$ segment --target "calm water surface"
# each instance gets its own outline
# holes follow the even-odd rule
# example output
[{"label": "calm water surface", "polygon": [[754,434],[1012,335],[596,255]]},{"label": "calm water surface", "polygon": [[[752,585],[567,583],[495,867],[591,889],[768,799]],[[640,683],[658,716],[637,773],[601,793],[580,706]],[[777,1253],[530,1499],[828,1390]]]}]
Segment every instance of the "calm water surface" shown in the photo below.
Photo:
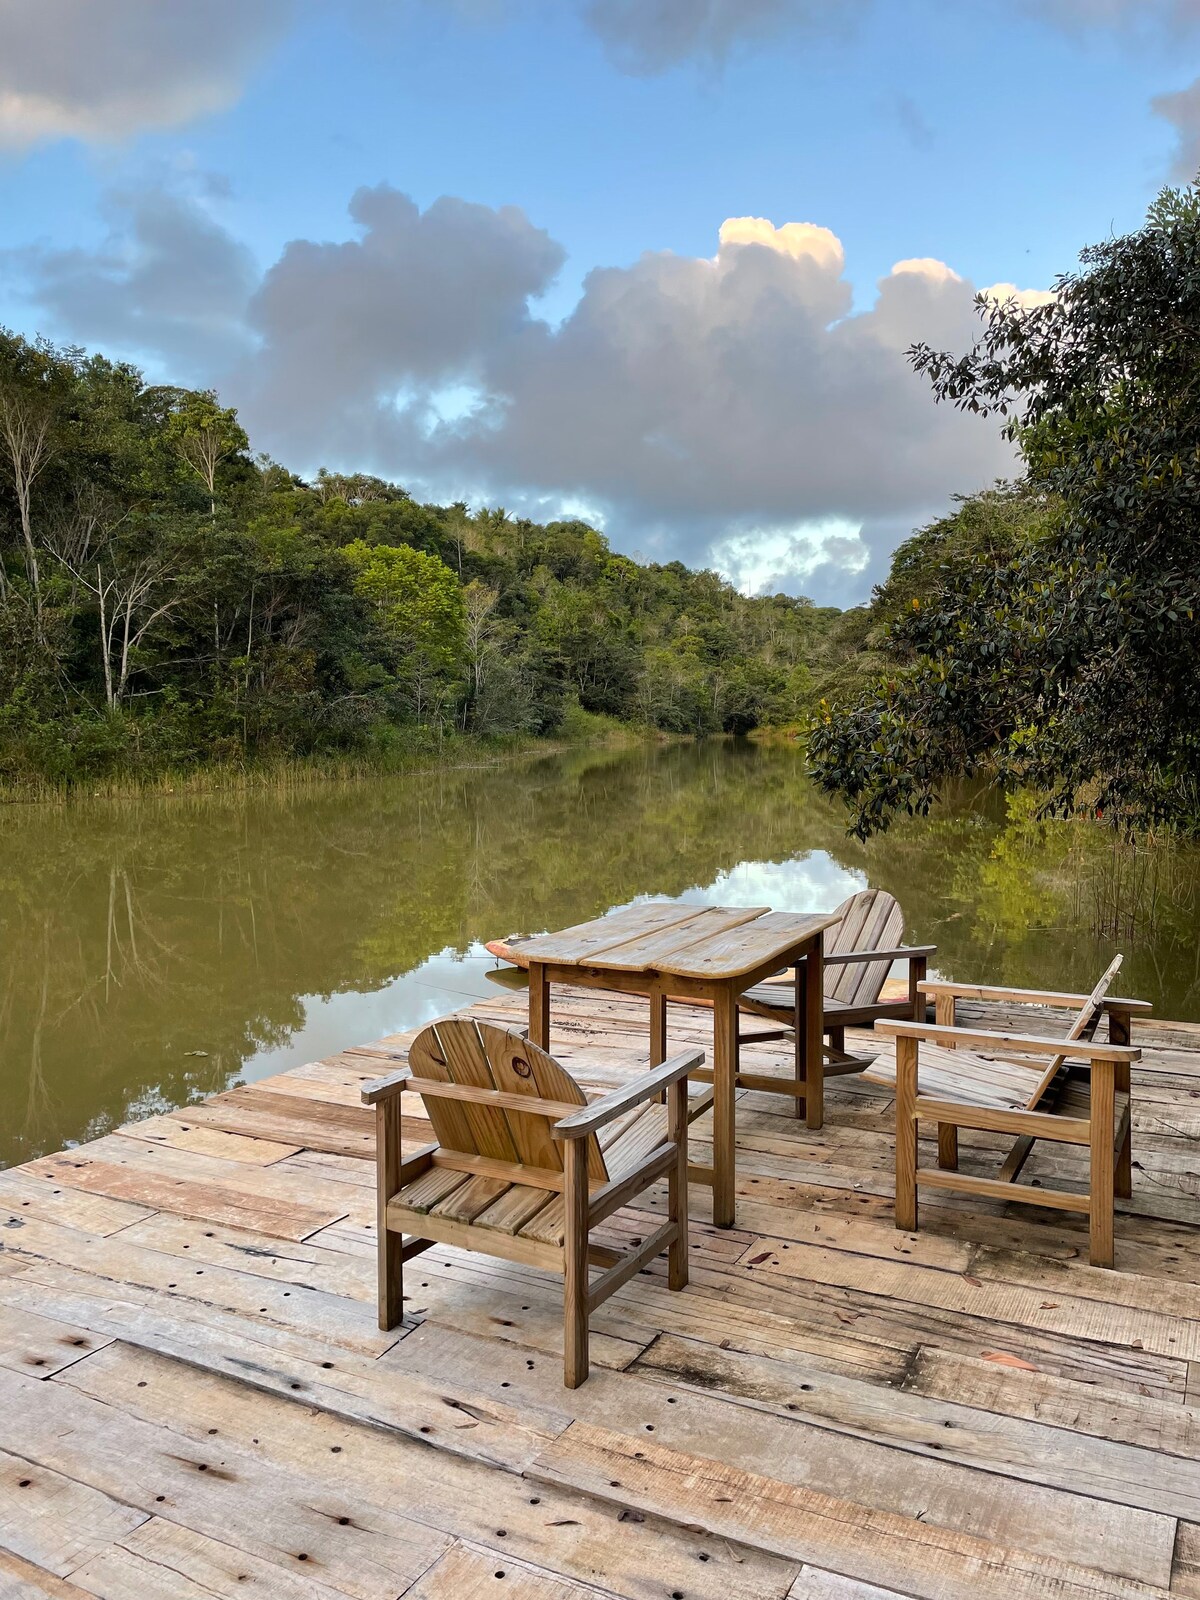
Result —
[{"label": "calm water surface", "polygon": [[802,910],[829,908],[866,883],[888,888],[906,907],[909,939],[939,944],[938,970],[949,976],[1035,987],[1089,988],[1115,947],[1128,952],[1121,989],[1150,998],[1164,1015],[1200,1019],[1200,972],[1194,926],[1200,859],[1193,851],[1123,852],[1097,827],[1039,826],[1022,803],[976,795],[866,847],[846,838],[842,813],[810,788],[795,752],[715,741],[698,747],[579,753],[505,767],[450,770],[293,792],[8,808],[0,817],[0,1166],[29,1159],[121,1124],[432,1018],[491,990],[483,939],[568,925],[646,895]]}]

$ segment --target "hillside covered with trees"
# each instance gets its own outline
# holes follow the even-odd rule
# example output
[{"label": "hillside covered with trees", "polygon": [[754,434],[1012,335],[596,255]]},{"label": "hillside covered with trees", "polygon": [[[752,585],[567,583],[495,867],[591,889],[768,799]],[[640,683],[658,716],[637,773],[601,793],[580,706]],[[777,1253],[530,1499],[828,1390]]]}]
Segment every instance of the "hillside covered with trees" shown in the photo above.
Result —
[{"label": "hillside covered with trees", "polygon": [[398,486],[372,477],[320,473],[310,484],[267,458],[255,458],[236,416],[212,394],[147,385],[134,367],[0,333],[0,780],[67,783],[104,774],[148,774],[202,763],[356,751],[385,758],[456,730],[482,736],[555,735],[574,707],[679,735],[745,730],[806,717],[814,701],[814,682],[848,650],[838,632],[842,614],[785,596],[746,598],[714,573],[637,562],[614,553],[602,535],[579,521],[539,525],[493,510],[419,504]]}]

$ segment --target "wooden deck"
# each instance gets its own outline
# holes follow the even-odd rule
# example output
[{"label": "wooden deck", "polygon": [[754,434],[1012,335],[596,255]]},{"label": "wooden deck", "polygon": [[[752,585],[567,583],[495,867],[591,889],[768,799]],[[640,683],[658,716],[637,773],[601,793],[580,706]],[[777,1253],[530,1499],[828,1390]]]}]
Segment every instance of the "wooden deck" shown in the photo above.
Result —
[{"label": "wooden deck", "polygon": [[[829,1084],[826,1128],[809,1135],[776,1098],[747,1093],[738,1106],[738,1228],[712,1230],[707,1192],[693,1189],[692,1284],[669,1295],[663,1260],[628,1284],[595,1317],[592,1379],[574,1394],[561,1387],[561,1283],[550,1275],[435,1247],[408,1268],[410,1326],[399,1339],[375,1329],[372,1118],[358,1103],[358,1083],[385,1070],[401,1039],[357,1049],[0,1175],[0,1596],[158,1600],[396,1600],[580,1600],[601,1595],[689,1600],[1015,1597],[1200,1596],[1200,1026],[1149,1024],[1135,1084],[1134,1199],[1118,1203],[1117,1272],[1088,1268],[1080,1222],[1065,1214],[929,1198],[920,1235],[898,1235],[891,1222],[892,1121],[887,1091],[847,1078]],[[600,994],[556,990],[552,1048],[588,1086],[610,1086],[646,1060],[645,1004]],[[671,1007],[671,1042],[704,1042],[704,1011]],[[1063,1176],[1076,1153],[1037,1155],[1025,1175]],[[519,993],[475,1008],[493,1021],[521,1021]],[[635,1236],[651,1219],[628,1211],[615,1224]],[[968,1171],[990,1140],[962,1145]],[[756,1068],[780,1047],[755,1046]]]}]

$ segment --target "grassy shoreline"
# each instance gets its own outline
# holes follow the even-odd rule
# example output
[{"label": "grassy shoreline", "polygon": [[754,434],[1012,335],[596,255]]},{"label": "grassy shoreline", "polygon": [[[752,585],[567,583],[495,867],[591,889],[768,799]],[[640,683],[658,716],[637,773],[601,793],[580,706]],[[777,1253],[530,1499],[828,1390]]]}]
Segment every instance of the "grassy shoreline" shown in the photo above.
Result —
[{"label": "grassy shoreline", "polygon": [[672,741],[669,736],[655,730],[576,710],[565,719],[563,729],[554,736],[519,735],[488,738],[456,732],[439,736],[428,730],[412,730],[418,736],[410,742],[372,750],[335,752],[324,755],[284,755],[238,761],[217,761],[147,772],[118,772],[58,784],[35,776],[20,780],[0,780],[0,806],[57,804],[67,806],[93,800],[180,796],[246,791],[283,791],[426,771],[498,766],[522,759],[549,756],[583,748],[616,750]]}]

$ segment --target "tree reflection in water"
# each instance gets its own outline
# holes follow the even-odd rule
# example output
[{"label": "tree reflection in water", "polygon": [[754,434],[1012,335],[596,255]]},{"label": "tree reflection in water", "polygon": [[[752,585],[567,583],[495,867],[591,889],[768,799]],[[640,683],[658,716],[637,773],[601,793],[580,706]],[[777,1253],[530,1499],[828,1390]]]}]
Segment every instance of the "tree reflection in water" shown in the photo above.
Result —
[{"label": "tree reflection in water", "polygon": [[0,1165],[99,1134],[132,1117],[183,1104],[256,1074],[440,1014],[486,988],[483,960],[463,960],[482,938],[568,925],[645,894],[812,908],[833,904],[861,882],[883,885],[902,900],[912,939],[939,943],[942,972],[1006,984],[1089,986],[1110,947],[1118,898],[1122,947],[1130,951],[1124,984],[1173,1016],[1200,1016],[1195,944],[1190,935],[1197,877],[1195,852],[1161,851],[1135,871],[1100,828],[1039,825],[1027,803],[965,793],[932,820],[907,822],[866,847],[846,837],[841,812],[808,785],[796,751],[719,742],[624,752],[581,752],[494,768],[453,769],[295,790],[8,809],[0,928]]}]

